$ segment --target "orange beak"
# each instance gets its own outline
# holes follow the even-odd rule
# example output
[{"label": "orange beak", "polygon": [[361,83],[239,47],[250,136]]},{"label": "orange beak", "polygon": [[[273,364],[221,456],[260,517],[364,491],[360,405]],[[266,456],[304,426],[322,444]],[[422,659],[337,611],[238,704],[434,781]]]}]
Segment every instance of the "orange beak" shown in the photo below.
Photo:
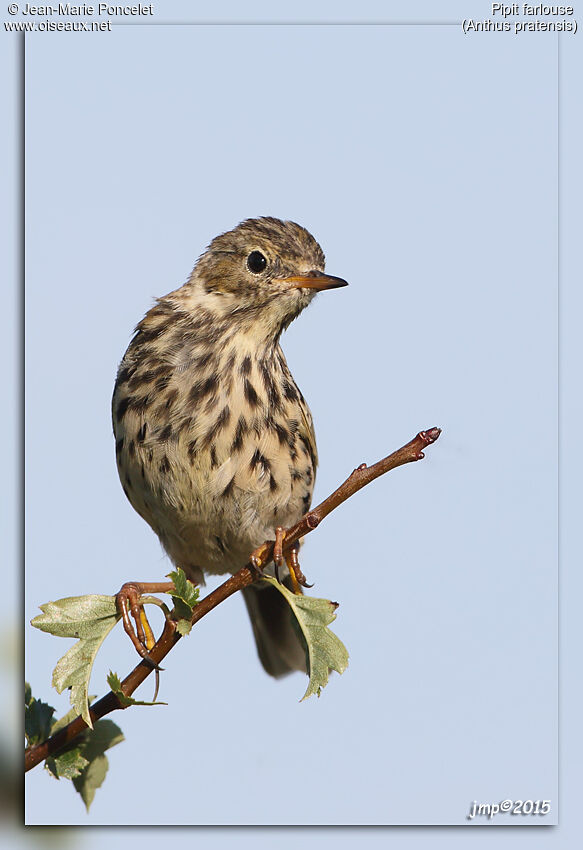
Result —
[{"label": "orange beak", "polygon": [[342,278],[329,275],[321,271],[313,270],[305,275],[292,276],[282,279],[281,282],[292,284],[294,288],[311,288],[319,291],[347,286],[348,282]]}]

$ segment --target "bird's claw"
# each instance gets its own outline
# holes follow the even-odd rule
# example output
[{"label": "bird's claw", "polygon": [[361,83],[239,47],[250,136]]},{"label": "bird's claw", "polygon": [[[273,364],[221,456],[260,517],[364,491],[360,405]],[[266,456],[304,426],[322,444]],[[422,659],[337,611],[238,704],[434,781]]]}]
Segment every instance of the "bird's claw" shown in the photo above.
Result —
[{"label": "bird's claw", "polygon": [[157,671],[162,670],[150,656],[149,652],[154,646],[156,641],[144,609],[143,593],[168,592],[174,588],[173,582],[155,583],[127,582],[122,587],[116,596],[116,604],[122,618],[124,629],[139,655]]},{"label": "bird's claw", "polygon": [[286,553],[286,560],[295,593],[300,595],[302,592],[300,587],[309,588],[313,587],[313,584],[308,583],[299,565],[298,553],[299,551],[299,541]]}]

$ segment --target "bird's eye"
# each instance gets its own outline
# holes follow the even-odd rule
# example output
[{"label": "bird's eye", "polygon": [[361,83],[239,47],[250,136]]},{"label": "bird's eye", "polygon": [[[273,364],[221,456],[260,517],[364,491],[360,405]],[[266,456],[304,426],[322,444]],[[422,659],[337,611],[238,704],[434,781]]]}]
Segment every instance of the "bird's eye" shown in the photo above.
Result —
[{"label": "bird's eye", "polygon": [[267,261],[265,257],[261,252],[257,251],[252,251],[249,255],[247,259],[247,266],[250,271],[254,274],[258,274],[262,272],[265,268],[267,264]]}]

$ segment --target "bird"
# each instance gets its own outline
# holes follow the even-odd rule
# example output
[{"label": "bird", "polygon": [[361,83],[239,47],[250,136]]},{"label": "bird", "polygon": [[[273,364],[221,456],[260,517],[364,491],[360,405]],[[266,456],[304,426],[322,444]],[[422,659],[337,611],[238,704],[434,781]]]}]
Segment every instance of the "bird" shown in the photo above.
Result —
[{"label": "bird", "polygon": [[[205,575],[232,574],[249,562],[250,554],[265,541],[276,539],[310,509],[318,460],[312,414],[287,365],[280,343],[282,333],[320,291],[346,286],[347,280],[326,274],[324,251],[308,230],[293,221],[264,217],[246,220],[212,240],[183,285],[157,300],[138,325],[118,369],[112,400],[112,416],[118,472],[125,495],[135,510],[152,528],[172,562],[195,584],[204,584]],[[286,600],[269,582],[256,582],[243,590],[260,661],[268,674],[277,678],[295,670],[307,671],[305,647],[294,626]],[[280,580],[298,594],[304,578],[299,567],[296,548],[286,555]]]}]

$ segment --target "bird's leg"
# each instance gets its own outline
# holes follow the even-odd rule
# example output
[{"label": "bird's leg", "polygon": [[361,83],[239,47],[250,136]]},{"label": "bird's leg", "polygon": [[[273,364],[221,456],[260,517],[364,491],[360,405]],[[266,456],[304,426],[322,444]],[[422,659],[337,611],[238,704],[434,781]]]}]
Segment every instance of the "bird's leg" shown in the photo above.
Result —
[{"label": "bird's leg", "polygon": [[300,542],[298,540],[285,554],[285,558],[289,571],[294,591],[297,595],[302,593],[301,586],[306,588],[310,588],[314,585],[308,583],[303,573],[300,568],[299,563],[298,554],[300,546]]},{"label": "bird's leg", "polygon": [[273,557],[275,576],[276,580],[281,584],[280,569],[284,562],[283,549],[283,541],[285,534],[284,529],[279,525],[275,530],[275,539],[273,551]]},{"label": "bird's leg", "polygon": [[[116,596],[117,607],[121,614],[125,632],[130,638],[134,646],[141,657],[151,662],[149,652],[155,644],[155,639],[143,607],[146,600],[143,594],[154,593],[168,593],[175,589],[172,582],[145,583],[141,582],[126,582]],[[163,609],[166,616],[168,616],[167,609],[162,603],[158,603]],[[154,601],[154,597],[149,597],[147,601]],[[135,624],[134,628],[130,614]]]},{"label": "bird's leg", "polygon": [[[288,567],[293,590],[297,595],[302,593],[301,587],[308,588],[314,586],[309,584],[300,568],[298,559],[299,541],[293,544],[288,550],[284,552],[284,546],[286,530],[278,526],[275,530],[275,541],[273,545],[273,553],[271,557],[274,563],[276,580],[281,583],[280,570],[285,560]],[[250,555],[250,562],[260,574],[268,562],[269,544],[263,544]]]},{"label": "bird's leg", "polygon": [[275,539],[271,556],[269,557],[271,547],[269,543],[262,544],[250,554],[250,561],[255,570],[261,574],[269,562],[273,560],[275,568],[275,576],[277,581],[281,583],[279,571],[284,562],[283,547],[283,543],[285,536],[285,529],[279,526],[275,530]]}]

